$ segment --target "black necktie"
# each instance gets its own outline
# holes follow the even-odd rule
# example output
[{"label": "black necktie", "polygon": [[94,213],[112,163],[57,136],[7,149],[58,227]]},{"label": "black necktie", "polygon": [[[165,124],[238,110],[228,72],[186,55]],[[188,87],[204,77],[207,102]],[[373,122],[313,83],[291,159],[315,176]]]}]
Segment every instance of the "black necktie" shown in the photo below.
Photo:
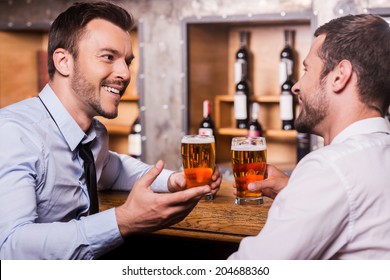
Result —
[{"label": "black necktie", "polygon": [[89,213],[92,214],[99,212],[98,200],[97,191],[96,172],[94,160],[92,152],[90,148],[91,141],[90,143],[84,144],[84,145],[80,143],[78,147],[79,147],[79,154],[82,159],[83,159],[84,163],[84,167],[86,183],[87,184],[88,192],[90,200],[90,206]]}]

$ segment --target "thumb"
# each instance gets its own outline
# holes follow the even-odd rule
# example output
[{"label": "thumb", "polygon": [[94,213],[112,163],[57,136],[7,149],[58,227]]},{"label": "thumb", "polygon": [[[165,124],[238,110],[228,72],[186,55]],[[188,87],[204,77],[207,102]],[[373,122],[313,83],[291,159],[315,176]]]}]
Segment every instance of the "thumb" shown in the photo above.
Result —
[{"label": "thumb", "polygon": [[140,185],[142,185],[146,187],[149,187],[162,171],[164,166],[164,162],[161,160],[160,160],[152,167],[151,167],[149,171],[139,179]]}]

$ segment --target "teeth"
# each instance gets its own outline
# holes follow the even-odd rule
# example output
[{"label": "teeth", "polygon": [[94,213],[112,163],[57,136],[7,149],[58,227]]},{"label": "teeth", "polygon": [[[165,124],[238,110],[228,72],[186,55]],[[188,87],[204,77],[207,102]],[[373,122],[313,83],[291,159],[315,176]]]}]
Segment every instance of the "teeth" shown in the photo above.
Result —
[{"label": "teeth", "polygon": [[103,86],[103,87],[106,91],[111,92],[117,94],[121,93],[120,92],[120,91],[114,88],[106,86]]}]

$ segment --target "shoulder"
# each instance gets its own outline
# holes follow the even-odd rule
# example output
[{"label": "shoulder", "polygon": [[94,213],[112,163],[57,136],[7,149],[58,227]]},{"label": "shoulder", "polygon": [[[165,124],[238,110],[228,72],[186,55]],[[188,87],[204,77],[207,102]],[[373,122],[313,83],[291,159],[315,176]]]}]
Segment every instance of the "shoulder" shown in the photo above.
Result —
[{"label": "shoulder", "polygon": [[38,122],[44,118],[48,118],[45,115],[43,106],[39,102],[38,98],[29,98],[16,103],[12,104],[0,109],[0,120],[4,122],[11,122],[23,124],[33,124]]}]

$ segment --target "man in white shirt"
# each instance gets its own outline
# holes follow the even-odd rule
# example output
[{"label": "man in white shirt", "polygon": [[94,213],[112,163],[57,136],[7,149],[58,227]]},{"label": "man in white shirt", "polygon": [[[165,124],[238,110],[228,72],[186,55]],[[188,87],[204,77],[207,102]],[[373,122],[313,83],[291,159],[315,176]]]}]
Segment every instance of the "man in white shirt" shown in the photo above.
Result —
[{"label": "man in white shirt", "polygon": [[304,61],[305,73],[293,88],[293,92],[297,95],[301,109],[295,123],[297,131],[312,133],[323,137],[326,146],[309,154],[300,161],[289,178],[274,166],[268,166],[268,179],[253,183],[248,187],[253,190],[262,190],[264,194],[274,199],[266,224],[257,236],[244,238],[240,244],[239,250],[231,255],[229,259],[390,259],[390,130],[384,117],[390,102],[390,28],[387,22],[378,16],[366,15],[351,15],[335,19],[317,29],[315,33],[315,39],[307,56]]}]

